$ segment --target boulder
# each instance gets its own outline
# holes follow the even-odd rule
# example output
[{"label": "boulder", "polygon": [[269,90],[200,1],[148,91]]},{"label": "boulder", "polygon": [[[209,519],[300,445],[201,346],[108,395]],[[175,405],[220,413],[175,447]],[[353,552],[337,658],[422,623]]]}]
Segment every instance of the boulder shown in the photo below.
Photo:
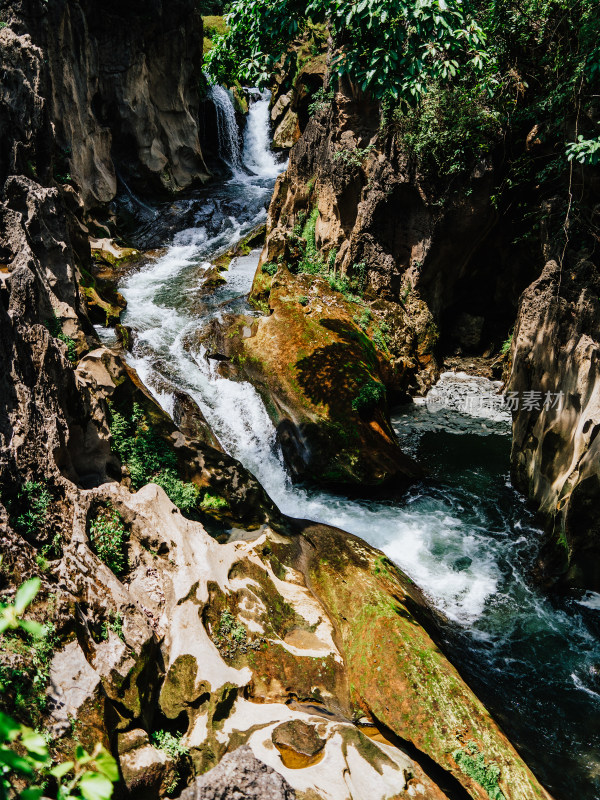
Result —
[{"label": "boulder", "polygon": [[181,793],[179,800],[295,800],[296,793],[283,777],[254,756],[250,747],[244,746],[225,756],[218,765],[204,775],[195,779],[194,783]]}]

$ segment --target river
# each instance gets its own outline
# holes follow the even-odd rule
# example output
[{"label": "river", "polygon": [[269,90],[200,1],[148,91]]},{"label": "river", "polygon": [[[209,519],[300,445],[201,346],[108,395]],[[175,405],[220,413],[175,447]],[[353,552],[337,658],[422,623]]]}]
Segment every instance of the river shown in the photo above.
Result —
[{"label": "river", "polygon": [[135,348],[128,360],[167,411],[171,410],[173,386],[185,390],[196,400],[225,449],[256,475],[275,502],[287,515],[326,522],[361,536],[393,559],[420,587],[447,619],[442,631],[445,652],[484,701],[539,778],[558,800],[598,800],[600,793],[600,596],[549,598],[529,578],[542,537],[523,501],[509,481],[510,424],[507,420],[492,423],[456,412],[433,414],[425,403],[397,410],[392,421],[402,444],[428,469],[429,479],[411,490],[401,502],[362,501],[291,483],[276,443],[274,428],[253,386],[219,377],[214,361],[208,361],[194,334],[211,317],[232,310],[250,311],[246,302],[259,252],[232,261],[225,284],[208,297],[200,292],[203,276],[213,256],[230,246],[264,219],[276,176],[283,168],[269,150],[268,97],[258,95],[250,110],[242,147],[236,151],[228,125],[233,124],[226,93],[216,91],[222,147],[233,176],[150,212],[146,230],[163,214],[178,215],[184,228],[168,238],[166,251],[126,278],[120,288],[129,304],[123,321],[136,332]]}]

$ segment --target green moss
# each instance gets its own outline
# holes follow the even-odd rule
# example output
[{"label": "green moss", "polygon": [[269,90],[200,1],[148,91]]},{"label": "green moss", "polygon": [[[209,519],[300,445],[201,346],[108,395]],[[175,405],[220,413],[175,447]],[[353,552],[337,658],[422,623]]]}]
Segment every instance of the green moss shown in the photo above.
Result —
[{"label": "green moss", "polygon": [[493,762],[486,763],[484,755],[479,750],[475,742],[472,741],[467,744],[467,751],[460,749],[456,750],[453,754],[454,759],[464,774],[476,781],[479,785],[483,787],[491,800],[506,800],[505,796],[501,790],[498,783],[500,775],[500,768]]}]

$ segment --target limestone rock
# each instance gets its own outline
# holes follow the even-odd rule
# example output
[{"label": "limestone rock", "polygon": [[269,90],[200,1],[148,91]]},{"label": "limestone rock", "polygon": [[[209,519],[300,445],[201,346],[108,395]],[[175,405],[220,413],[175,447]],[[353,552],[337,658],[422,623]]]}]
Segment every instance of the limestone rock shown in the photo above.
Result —
[{"label": "limestone rock", "polygon": [[548,261],[540,277],[522,294],[512,348],[512,368],[507,389],[518,395],[519,407],[513,411],[512,477],[516,486],[534,501],[550,534],[549,544],[542,553],[540,565],[543,577],[550,581],[560,580],[568,586],[600,591],[600,527],[597,506],[600,495],[600,441],[597,436],[600,427],[600,274],[589,260],[561,269],[555,261]]},{"label": "limestone rock", "polygon": [[200,777],[180,795],[180,800],[295,800],[296,793],[283,777],[274,770],[256,758],[249,747],[243,746],[223,757],[219,765]]},{"label": "limestone rock", "polygon": [[163,751],[150,744],[148,735],[144,730],[136,729],[119,735],[118,740],[119,764],[126,788],[134,796],[141,796],[145,798],[157,798],[164,795],[166,780],[172,779],[174,763],[172,759]]}]

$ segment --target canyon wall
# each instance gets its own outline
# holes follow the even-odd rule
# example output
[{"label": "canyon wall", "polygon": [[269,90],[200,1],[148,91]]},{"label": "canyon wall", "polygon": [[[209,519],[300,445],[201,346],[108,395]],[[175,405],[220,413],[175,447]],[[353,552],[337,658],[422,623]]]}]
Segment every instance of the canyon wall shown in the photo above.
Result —
[{"label": "canyon wall", "polygon": [[[576,588],[600,589],[599,531],[593,510],[598,498],[599,463],[596,454],[598,373],[597,366],[597,259],[574,234],[565,246],[550,242],[547,224],[531,231],[526,221],[543,208],[548,219],[561,204],[556,197],[545,197],[539,186],[526,188],[498,211],[497,198],[507,171],[501,155],[512,148],[512,158],[529,151],[531,140],[505,142],[449,183],[441,177],[420,172],[397,130],[382,121],[379,107],[368,102],[347,82],[329,100],[319,104],[292,152],[288,169],[278,181],[269,213],[266,244],[260,264],[287,264],[294,272],[300,260],[294,232],[312,212],[316,214],[315,243],[337,274],[362,282],[363,296],[375,318],[388,329],[387,347],[392,365],[403,375],[403,389],[415,395],[426,390],[439,373],[442,362],[481,369],[478,356],[486,356],[496,378],[503,369],[508,391],[518,393],[519,403],[513,405],[512,477],[515,486],[530,499],[549,535],[539,561],[540,579]],[[592,217],[598,201],[597,168],[576,168],[572,176],[572,190]],[[514,325],[510,359],[499,350]],[[268,297],[260,270],[255,281],[255,295]],[[563,400],[555,406],[555,394],[561,392]]]}]

